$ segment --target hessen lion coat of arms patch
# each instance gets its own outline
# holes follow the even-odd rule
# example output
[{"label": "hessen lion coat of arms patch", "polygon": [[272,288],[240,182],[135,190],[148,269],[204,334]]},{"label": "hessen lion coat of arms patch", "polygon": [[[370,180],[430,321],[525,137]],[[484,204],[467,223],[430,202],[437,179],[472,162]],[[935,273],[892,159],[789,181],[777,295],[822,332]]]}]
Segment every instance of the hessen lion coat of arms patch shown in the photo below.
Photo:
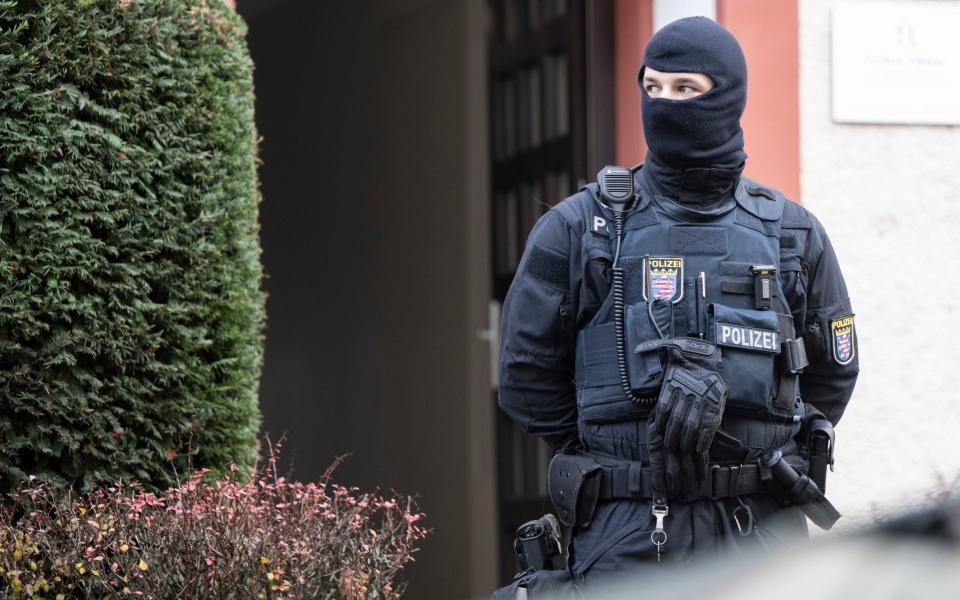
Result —
[{"label": "hessen lion coat of arms patch", "polygon": [[854,315],[847,315],[830,321],[832,338],[833,355],[836,362],[841,365],[849,364],[854,358],[856,353],[854,329]]},{"label": "hessen lion coat of arms patch", "polygon": [[644,257],[644,276],[643,297],[647,302],[657,299],[674,303],[681,301],[683,294],[683,273],[684,259],[679,257]]}]

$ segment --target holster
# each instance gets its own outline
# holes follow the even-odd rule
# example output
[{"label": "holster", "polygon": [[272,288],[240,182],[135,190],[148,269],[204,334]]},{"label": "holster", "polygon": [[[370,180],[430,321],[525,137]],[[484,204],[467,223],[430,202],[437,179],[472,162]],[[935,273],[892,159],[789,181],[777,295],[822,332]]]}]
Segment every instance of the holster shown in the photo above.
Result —
[{"label": "holster", "polygon": [[832,470],[833,464],[833,454],[835,438],[834,430],[831,423],[825,419],[814,419],[809,424],[807,434],[807,442],[809,466],[808,472],[810,477],[816,484],[821,492],[826,492],[826,481],[828,468]]},{"label": "holster", "polygon": [[548,476],[548,491],[560,521],[566,525],[586,527],[590,524],[600,495],[601,466],[588,456],[576,454],[558,453],[550,462]]},{"label": "holster", "polygon": [[808,517],[819,527],[828,531],[841,516],[812,479],[784,460],[781,450],[766,451],[759,461],[761,466],[769,470],[772,476],[782,487],[788,498]]}]

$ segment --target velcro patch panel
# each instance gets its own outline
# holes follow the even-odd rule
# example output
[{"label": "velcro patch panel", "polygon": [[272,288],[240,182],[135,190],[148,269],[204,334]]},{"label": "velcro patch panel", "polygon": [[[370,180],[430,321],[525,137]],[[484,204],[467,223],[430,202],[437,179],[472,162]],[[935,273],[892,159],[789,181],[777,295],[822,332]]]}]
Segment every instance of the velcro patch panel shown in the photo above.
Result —
[{"label": "velcro patch panel", "polygon": [[732,275],[737,276],[741,275],[746,276],[752,276],[751,268],[754,263],[722,261],[720,265],[721,274],[726,275]]},{"label": "velcro patch panel", "polygon": [[675,226],[670,228],[670,244],[672,252],[682,255],[726,255],[728,251],[728,232],[726,228],[720,227],[701,227],[685,226],[679,227]]},{"label": "velcro patch panel", "polygon": [[533,245],[526,263],[526,271],[539,280],[561,290],[567,290],[569,286],[569,264],[567,259],[538,245]]}]

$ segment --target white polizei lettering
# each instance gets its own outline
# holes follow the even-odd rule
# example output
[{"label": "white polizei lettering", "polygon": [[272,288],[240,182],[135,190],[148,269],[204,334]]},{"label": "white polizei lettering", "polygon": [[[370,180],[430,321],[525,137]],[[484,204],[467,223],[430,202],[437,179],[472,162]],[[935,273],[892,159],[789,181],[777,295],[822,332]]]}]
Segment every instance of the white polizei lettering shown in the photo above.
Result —
[{"label": "white polizei lettering", "polygon": [[764,351],[777,352],[779,343],[779,334],[774,331],[727,324],[717,322],[717,343],[730,346],[736,346]]},{"label": "white polizei lettering", "polygon": [[594,220],[593,227],[594,231],[598,231],[602,229],[605,229],[607,225],[606,220],[602,217],[598,216],[594,216]]}]

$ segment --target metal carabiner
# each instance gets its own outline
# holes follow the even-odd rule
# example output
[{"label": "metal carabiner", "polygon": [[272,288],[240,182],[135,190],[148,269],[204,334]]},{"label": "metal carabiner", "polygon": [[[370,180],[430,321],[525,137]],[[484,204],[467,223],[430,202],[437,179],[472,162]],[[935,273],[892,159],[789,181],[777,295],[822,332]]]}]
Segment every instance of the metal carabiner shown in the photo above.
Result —
[{"label": "metal carabiner", "polygon": [[[752,533],[755,527],[754,515],[750,507],[743,502],[738,496],[736,499],[739,504],[732,512],[732,517],[741,536],[746,537]],[[746,524],[741,522],[741,513],[745,513]]]}]

